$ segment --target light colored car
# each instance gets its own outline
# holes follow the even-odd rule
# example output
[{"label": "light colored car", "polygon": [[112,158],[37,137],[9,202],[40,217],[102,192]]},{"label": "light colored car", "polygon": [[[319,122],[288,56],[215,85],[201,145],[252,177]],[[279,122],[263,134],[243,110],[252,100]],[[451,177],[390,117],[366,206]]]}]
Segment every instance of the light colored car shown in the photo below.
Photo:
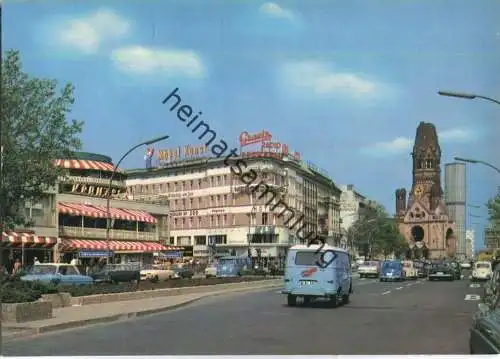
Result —
[{"label": "light colored car", "polygon": [[407,279],[417,279],[418,277],[418,271],[413,261],[402,261],[404,276]]},{"label": "light colored car", "polygon": [[474,264],[474,265],[471,277],[472,281],[483,280],[489,280],[492,276],[493,272],[491,263],[487,261],[479,261],[475,263]]},{"label": "light colored car", "polygon": [[360,264],[358,268],[358,272],[360,276],[360,278],[367,278],[369,277],[378,278],[380,270],[380,265],[378,261],[365,261],[361,264]]},{"label": "light colored car", "polygon": [[216,277],[217,275],[217,266],[214,264],[211,265],[206,267],[205,272],[205,277],[208,278]]},{"label": "light colored car", "polygon": [[164,265],[154,264],[156,265],[149,265],[142,268],[140,274],[141,276],[141,280],[148,280],[154,282],[163,281],[176,278],[177,276],[176,272],[172,269],[171,269]]},{"label": "light colored car", "polygon": [[33,281],[50,282],[55,284],[70,285],[88,285],[93,284],[94,281],[92,277],[81,274],[77,266],[71,264],[61,263],[45,263],[41,264],[36,264],[29,268],[26,274],[21,277],[21,281]]}]

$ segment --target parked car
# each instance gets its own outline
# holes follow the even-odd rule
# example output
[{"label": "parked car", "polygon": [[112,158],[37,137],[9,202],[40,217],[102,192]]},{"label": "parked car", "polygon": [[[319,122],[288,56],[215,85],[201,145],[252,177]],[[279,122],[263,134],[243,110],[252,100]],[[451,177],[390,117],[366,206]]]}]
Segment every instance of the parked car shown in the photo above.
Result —
[{"label": "parked car", "polygon": [[179,267],[173,268],[174,274],[173,280],[174,279],[189,279],[193,278],[194,274],[194,271],[190,268],[186,266],[182,266],[184,267]]},{"label": "parked car", "polygon": [[430,267],[429,272],[428,278],[430,281],[437,280],[447,280],[452,281],[454,280],[456,275],[454,271],[449,263],[444,261],[441,261],[437,262],[433,262]]},{"label": "parked car", "polygon": [[212,264],[212,265],[207,266],[204,273],[206,278],[210,278],[218,276],[217,275],[217,266],[216,264]]},{"label": "parked car", "polygon": [[485,287],[485,291],[484,302],[479,303],[477,311],[473,317],[473,322],[470,329],[469,346],[470,354],[500,354],[500,320],[497,313],[500,309],[500,266],[496,265],[491,278]]},{"label": "parked car", "polygon": [[360,278],[369,278],[367,277],[377,278],[379,277],[380,269],[380,265],[378,261],[366,261],[359,265],[358,270],[358,271]]},{"label": "parked car", "polygon": [[140,280],[148,280],[152,282],[164,281],[170,279],[174,279],[176,276],[176,272],[170,268],[165,265],[161,265],[157,264],[158,265],[147,265],[142,268],[140,272]]},{"label": "parked car", "polygon": [[95,283],[92,277],[86,275],[82,275],[76,266],[74,265],[62,263],[44,263],[42,264],[36,264],[30,267],[20,279],[24,281],[33,281],[50,282],[55,284],[70,285],[89,285]]},{"label": "parked car", "polygon": [[112,283],[129,282],[140,281],[140,268],[139,264],[131,263],[129,264],[112,264],[106,265],[101,269],[94,271],[91,275],[97,283],[103,282]]}]

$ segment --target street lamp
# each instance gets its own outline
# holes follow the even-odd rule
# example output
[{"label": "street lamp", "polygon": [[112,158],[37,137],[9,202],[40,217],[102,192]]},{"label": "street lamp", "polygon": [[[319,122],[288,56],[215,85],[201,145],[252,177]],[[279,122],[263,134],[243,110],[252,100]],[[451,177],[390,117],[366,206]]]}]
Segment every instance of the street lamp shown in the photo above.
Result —
[{"label": "street lamp", "polygon": [[500,174],[500,168],[497,167],[489,163],[484,161],[466,158],[456,157],[453,158],[457,161],[474,164],[482,164],[493,169]]},{"label": "street lamp", "polygon": [[447,91],[438,91],[438,94],[442,96],[452,97],[466,99],[475,99],[477,98],[489,101],[497,104],[500,105],[500,101],[492,98],[480,95],[469,93],[463,93]]},{"label": "street lamp", "polygon": [[108,186],[107,195],[106,210],[107,216],[106,231],[107,253],[107,258],[106,263],[109,264],[110,256],[110,238],[111,222],[110,205],[112,186],[112,182],[115,175],[119,166],[124,159],[132,152],[136,149],[142,146],[147,146],[161,141],[169,138],[169,135],[163,135],[165,136],[158,137],[141,143],[136,145],[128,150],[120,159],[115,165],[111,174]]}]

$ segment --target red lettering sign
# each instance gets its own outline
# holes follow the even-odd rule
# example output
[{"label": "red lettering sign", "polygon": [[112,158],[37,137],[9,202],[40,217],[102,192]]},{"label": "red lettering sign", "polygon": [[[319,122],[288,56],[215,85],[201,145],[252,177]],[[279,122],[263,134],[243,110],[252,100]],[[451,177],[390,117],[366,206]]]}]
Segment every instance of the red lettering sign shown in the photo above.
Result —
[{"label": "red lettering sign", "polygon": [[266,142],[271,141],[272,137],[272,135],[267,131],[264,130],[259,133],[253,134],[252,135],[245,131],[240,134],[240,146],[246,146],[252,144]]}]

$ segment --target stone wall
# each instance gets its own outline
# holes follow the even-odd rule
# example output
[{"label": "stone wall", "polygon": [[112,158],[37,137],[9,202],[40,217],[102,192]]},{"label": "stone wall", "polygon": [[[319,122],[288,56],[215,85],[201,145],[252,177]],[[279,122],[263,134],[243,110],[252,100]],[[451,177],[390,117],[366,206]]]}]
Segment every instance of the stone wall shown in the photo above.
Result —
[{"label": "stone wall", "polygon": [[19,323],[37,320],[47,319],[52,318],[52,308],[53,310],[52,302],[44,302],[36,301],[38,302],[18,303],[4,303],[1,305],[2,309],[2,321],[7,322],[12,322]]}]

